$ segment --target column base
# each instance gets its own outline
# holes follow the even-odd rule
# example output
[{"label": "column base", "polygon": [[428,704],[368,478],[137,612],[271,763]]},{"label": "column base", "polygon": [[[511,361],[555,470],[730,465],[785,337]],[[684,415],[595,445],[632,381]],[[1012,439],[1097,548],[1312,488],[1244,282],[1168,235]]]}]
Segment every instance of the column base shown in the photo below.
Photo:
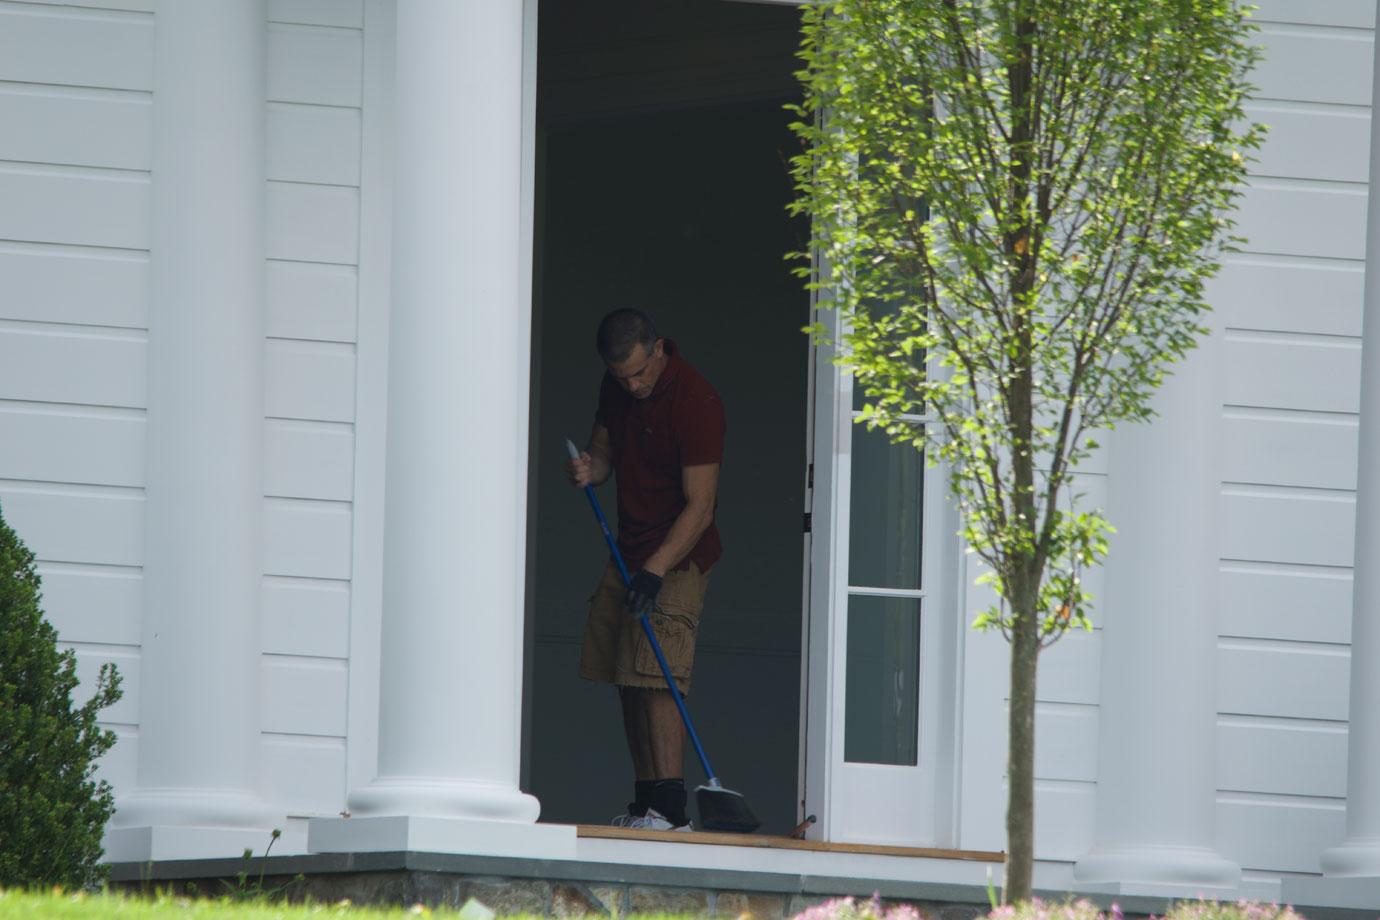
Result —
[{"label": "column base", "polygon": [[307,853],[307,836],[299,832],[285,832],[273,842],[270,829],[239,829],[220,827],[160,825],[155,826],[115,827],[107,830],[103,839],[104,854],[101,861],[108,863],[143,863],[195,859],[240,859],[248,849],[254,857],[262,857],[272,842],[271,856],[300,855]]},{"label": "column base", "polygon": [[157,827],[182,827],[221,828],[260,831],[266,838],[274,827],[283,828],[286,816],[276,812],[258,796],[242,790],[182,788],[142,788],[118,799],[112,826],[118,828]]},{"label": "column base", "polygon": [[374,817],[325,818],[310,819],[308,826],[308,851],[314,853],[414,852],[493,856],[512,856],[541,859],[574,859],[576,854],[576,828],[572,825],[543,825],[528,822],[411,816],[378,816]]},{"label": "column base", "polygon": [[141,789],[118,799],[116,811],[104,837],[105,862],[140,862],[185,859],[240,858],[247,848],[260,857],[272,842],[274,855],[305,852],[305,836],[284,833],[275,843],[271,835],[274,829],[285,830],[286,818],[257,796],[241,790],[179,788]]},{"label": "column base", "polygon": [[1331,878],[1380,877],[1380,838],[1372,837],[1356,837],[1348,839],[1341,844],[1324,851],[1320,858],[1320,865],[1325,877]]},{"label": "column base", "polygon": [[479,781],[397,777],[381,778],[350,794],[348,798],[350,812],[359,817],[410,815],[484,821],[535,823],[540,813],[540,803],[535,797],[525,794],[512,785]]},{"label": "column base", "polygon": [[1158,894],[1162,890],[1171,888],[1179,893],[1187,886],[1208,896],[1236,894],[1241,885],[1241,872],[1239,866],[1221,857],[1211,848],[1149,845],[1096,847],[1077,861],[1073,869],[1074,878],[1082,887],[1114,885],[1124,894]]}]

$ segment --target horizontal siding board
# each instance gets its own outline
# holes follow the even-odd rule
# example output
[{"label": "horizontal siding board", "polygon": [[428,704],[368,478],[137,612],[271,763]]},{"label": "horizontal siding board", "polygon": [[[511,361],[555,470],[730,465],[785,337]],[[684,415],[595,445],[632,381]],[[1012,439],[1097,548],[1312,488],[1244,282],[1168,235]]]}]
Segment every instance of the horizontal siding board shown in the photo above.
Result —
[{"label": "horizontal siding board", "polygon": [[1299,727],[1229,724],[1217,726],[1217,785],[1219,789],[1245,792],[1316,796],[1345,797],[1347,773],[1347,733],[1342,730]]},{"label": "horizontal siding board", "polygon": [[350,501],[353,488],[353,432],[348,428],[333,426],[329,427],[277,419],[269,419],[266,426],[265,493],[272,496],[344,501]]},{"label": "horizontal siding board", "polygon": [[1082,707],[1071,709],[1053,709],[1037,704],[1036,721],[1036,753],[1035,774],[1038,779],[1047,779],[1095,782],[1098,764],[1098,710],[1093,707]]},{"label": "horizontal siding board", "polygon": [[1355,509],[1353,502],[1299,496],[1227,493],[1223,495],[1220,504],[1221,555],[1224,559],[1309,565],[1348,567],[1352,565]]},{"label": "horizontal siding board", "polygon": [[80,7],[105,10],[118,10],[151,13],[155,11],[157,4],[157,0],[24,0],[24,2],[39,3],[52,6],[69,7]]},{"label": "horizontal siding board", "polygon": [[1227,260],[1218,276],[1209,283],[1207,294],[1209,301],[1222,313],[1228,326],[1240,329],[1270,330],[1333,335],[1360,336],[1363,298],[1364,267],[1362,262],[1305,263],[1272,261],[1262,258],[1238,255]]},{"label": "horizontal siding board", "polygon": [[1037,700],[1045,702],[1078,703],[1096,703],[1098,699],[1101,661],[1100,632],[1073,631],[1042,653],[1037,679]]},{"label": "horizontal siding board", "polygon": [[268,332],[271,337],[339,342],[355,342],[356,336],[358,277],[354,266],[275,261],[270,260],[267,265],[266,287],[267,293]]},{"label": "horizontal siding board", "polygon": [[266,735],[262,740],[262,775],[265,798],[288,816],[335,816],[345,809],[345,785],[346,751],[343,743],[327,739],[309,739],[278,735]]},{"label": "horizontal siding board", "polygon": [[142,564],[143,526],[143,504],[141,495],[113,496],[23,488],[0,484],[0,507],[7,522],[41,561],[100,564],[119,566],[138,566]]},{"label": "horizontal siding board", "polygon": [[358,258],[359,215],[359,195],[357,189],[269,181],[267,189],[267,253],[273,259],[355,265]]},{"label": "horizontal siding board", "polygon": [[1293,186],[1266,179],[1253,180],[1243,195],[1235,218],[1238,223],[1233,233],[1246,239],[1243,249],[1247,252],[1360,260],[1364,257],[1365,217],[1365,188],[1339,185],[1334,188]]},{"label": "horizontal siding board", "polygon": [[1225,400],[1228,405],[1333,412],[1357,413],[1359,406],[1360,364],[1360,342],[1353,340],[1314,341],[1274,341],[1264,338],[1241,338],[1229,336],[1222,349],[1225,366]]},{"label": "horizontal siding board", "polygon": [[273,575],[345,580],[350,578],[352,540],[351,515],[348,506],[332,503],[319,503],[266,499],[264,514],[265,574]]},{"label": "horizontal siding board", "polygon": [[343,736],[346,732],[347,670],[343,661],[329,660],[313,660],[265,656],[262,666],[263,689],[262,706],[262,727],[265,732],[288,734]]},{"label": "horizontal siding board", "polygon": [[1254,95],[1261,99],[1281,99],[1362,106],[1370,105],[1371,97],[1371,37],[1368,33],[1320,32],[1288,26],[1264,24],[1258,36],[1259,44],[1264,48],[1264,60],[1252,71],[1251,80],[1258,88]]},{"label": "horizontal siding board", "polygon": [[86,12],[55,7],[50,9],[31,6],[0,6],[0,80],[6,81],[151,91],[153,82],[154,29],[152,17]]},{"label": "horizontal siding board", "polygon": [[1328,0],[1324,4],[1313,0],[1254,0],[1254,5],[1258,8],[1252,17],[1258,21],[1322,25],[1369,29],[1375,26],[1375,4],[1369,0]]},{"label": "horizontal siding board", "polygon": [[137,336],[54,332],[40,328],[0,327],[0,393],[8,399],[143,408],[146,402],[145,342]]},{"label": "horizontal siding board", "polygon": [[150,97],[124,97],[95,95],[78,91],[21,87],[0,87],[0,123],[6,127],[0,134],[0,160],[137,170],[149,170],[151,161],[152,106]]},{"label": "horizontal siding board", "polygon": [[1352,607],[1352,578],[1329,574],[1309,575],[1299,571],[1227,570],[1220,572],[1221,604],[1218,627],[1222,635],[1229,636],[1346,644],[1350,642]]},{"label": "horizontal siding board", "polygon": [[136,417],[91,415],[71,412],[9,407],[0,402],[0,479],[21,480],[45,480],[54,482],[143,487],[145,427],[143,419]]},{"label": "horizontal siding board", "polygon": [[1314,420],[1290,418],[1244,417],[1227,415],[1221,422],[1222,478],[1227,482],[1273,484],[1287,486],[1354,491],[1356,486],[1357,468],[1358,428],[1354,423],[1324,419]]},{"label": "horizontal siding board", "polygon": [[73,693],[73,700],[79,705],[85,703],[95,691],[101,667],[105,664],[114,664],[121,679],[122,697],[112,705],[100,710],[99,721],[129,724],[137,724],[139,717],[140,682],[140,658],[138,650],[120,651],[105,649],[77,648],[76,653],[76,670],[79,686]]},{"label": "horizontal siding board", "polygon": [[363,0],[270,0],[268,10],[269,21],[274,22],[308,24],[360,29],[363,25]]},{"label": "horizontal siding board", "polygon": [[348,627],[350,604],[350,591],[347,583],[276,580],[265,584],[263,588],[263,647],[265,652],[286,655],[344,658],[348,656]]},{"label": "horizontal siding board", "polygon": [[354,415],[354,376],[355,362],[353,350],[347,346],[285,340],[268,340],[266,359],[266,390],[267,414],[274,418],[351,422]]},{"label": "horizontal siding board", "polygon": [[136,569],[86,569],[78,570],[39,565],[42,582],[44,616],[56,628],[62,641],[122,645],[137,645],[141,643],[142,573]]},{"label": "horizontal siding board", "polygon": [[1256,161],[1249,167],[1252,175],[1363,183],[1368,181],[1369,118],[1364,110],[1330,110],[1300,109],[1284,104],[1261,104],[1248,105],[1246,111],[1248,118],[1269,126],[1262,148],[1254,154]]},{"label": "horizontal siding board", "polygon": [[275,23],[269,25],[267,74],[268,96],[271,101],[354,107],[361,105],[363,38],[359,30],[329,29]]},{"label": "horizontal siding board", "polygon": [[1320,871],[1318,857],[1324,850],[1341,843],[1345,835],[1345,815],[1340,803],[1313,807],[1295,804],[1275,804],[1220,801],[1216,813],[1218,852],[1225,858],[1237,863],[1245,870],[1316,873]]},{"label": "horizontal siding board", "polygon": [[1094,843],[1095,793],[1096,787],[1092,784],[1061,784],[1051,787],[1037,781],[1035,792],[1035,827],[1036,855],[1038,859],[1074,861],[1084,856]]},{"label": "horizontal siding board", "polygon": [[1345,654],[1329,651],[1316,651],[1301,647],[1241,647],[1224,642],[1217,652],[1218,678],[1218,711],[1222,713],[1339,721],[1347,719],[1349,659]]},{"label": "horizontal siding board", "polygon": [[359,186],[362,115],[359,110],[275,103],[271,103],[267,112],[267,179],[281,181]]},{"label": "horizontal siding board", "polygon": [[126,726],[115,726],[116,742],[98,761],[96,776],[100,779],[110,783],[118,797],[135,788],[137,780],[138,747],[139,741],[137,729]]},{"label": "horizontal siding board", "polygon": [[149,257],[141,253],[113,254],[79,250],[60,250],[0,244],[0,278],[4,278],[6,290],[0,309],[0,319],[8,319],[132,328],[146,328],[150,281]]},{"label": "horizontal siding board", "polygon": [[150,187],[147,177],[132,173],[114,173],[99,175],[29,167],[0,167],[0,239],[146,250],[149,245],[151,229],[151,208]]}]

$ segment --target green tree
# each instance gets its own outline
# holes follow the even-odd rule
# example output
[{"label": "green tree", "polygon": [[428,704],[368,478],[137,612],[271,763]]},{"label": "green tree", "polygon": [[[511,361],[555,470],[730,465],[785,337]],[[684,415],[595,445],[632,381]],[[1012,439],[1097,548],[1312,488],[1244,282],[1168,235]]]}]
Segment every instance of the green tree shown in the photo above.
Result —
[{"label": "green tree", "polygon": [[40,607],[40,583],[32,554],[0,516],[0,887],[55,885],[80,889],[103,878],[101,841],[105,825],[113,811],[113,795],[107,782],[94,780],[97,759],[114,744],[115,735],[97,725],[98,711],[120,699],[120,678],[113,664],[102,665],[94,694],[83,705],[75,706],[72,695],[77,685],[75,653],[58,649],[56,631],[43,619]]},{"label": "green tree", "polygon": [[1001,630],[1010,643],[1006,900],[1030,897],[1034,847],[1034,710],[1038,652],[1073,627],[1089,628],[1089,600],[1079,574],[1105,557],[1110,524],[1097,509],[1080,509],[1070,477],[1096,446],[1091,433],[1151,417],[1150,397],[1171,364],[1184,357],[1204,330],[1204,285],[1235,241],[1229,216],[1262,131],[1243,116],[1248,73],[1257,56],[1246,14],[1236,0],[825,0],[805,8],[802,51],[805,98],[795,127],[807,150],[792,162],[799,196],[792,208],[813,218],[814,281],[822,305],[842,311],[839,362],[850,367],[867,396],[864,421],[944,464],[963,516],[966,545],[982,559],[998,600],[974,625]]}]

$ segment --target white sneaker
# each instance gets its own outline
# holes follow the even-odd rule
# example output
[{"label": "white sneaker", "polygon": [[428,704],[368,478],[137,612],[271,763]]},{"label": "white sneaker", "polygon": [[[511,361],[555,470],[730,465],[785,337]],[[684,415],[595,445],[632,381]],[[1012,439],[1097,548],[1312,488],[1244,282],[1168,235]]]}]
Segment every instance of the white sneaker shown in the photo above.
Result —
[{"label": "white sneaker", "polygon": [[633,826],[633,822],[641,820],[641,818],[630,813],[624,813],[611,819],[610,824],[615,827],[625,828]]},{"label": "white sneaker", "polygon": [[649,808],[645,816],[633,818],[626,826],[630,828],[664,831],[689,832],[693,830],[693,825],[690,821],[679,827],[675,826],[664,816],[654,809]]}]

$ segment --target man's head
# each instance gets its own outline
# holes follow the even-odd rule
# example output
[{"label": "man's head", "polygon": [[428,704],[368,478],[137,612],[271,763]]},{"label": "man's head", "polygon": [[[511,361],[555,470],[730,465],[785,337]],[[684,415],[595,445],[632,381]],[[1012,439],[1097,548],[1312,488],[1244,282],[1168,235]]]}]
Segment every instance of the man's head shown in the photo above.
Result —
[{"label": "man's head", "polygon": [[667,362],[663,340],[659,337],[651,318],[640,311],[632,309],[618,309],[607,314],[600,323],[596,338],[596,346],[609,371],[624,389],[639,400],[650,396]]}]

